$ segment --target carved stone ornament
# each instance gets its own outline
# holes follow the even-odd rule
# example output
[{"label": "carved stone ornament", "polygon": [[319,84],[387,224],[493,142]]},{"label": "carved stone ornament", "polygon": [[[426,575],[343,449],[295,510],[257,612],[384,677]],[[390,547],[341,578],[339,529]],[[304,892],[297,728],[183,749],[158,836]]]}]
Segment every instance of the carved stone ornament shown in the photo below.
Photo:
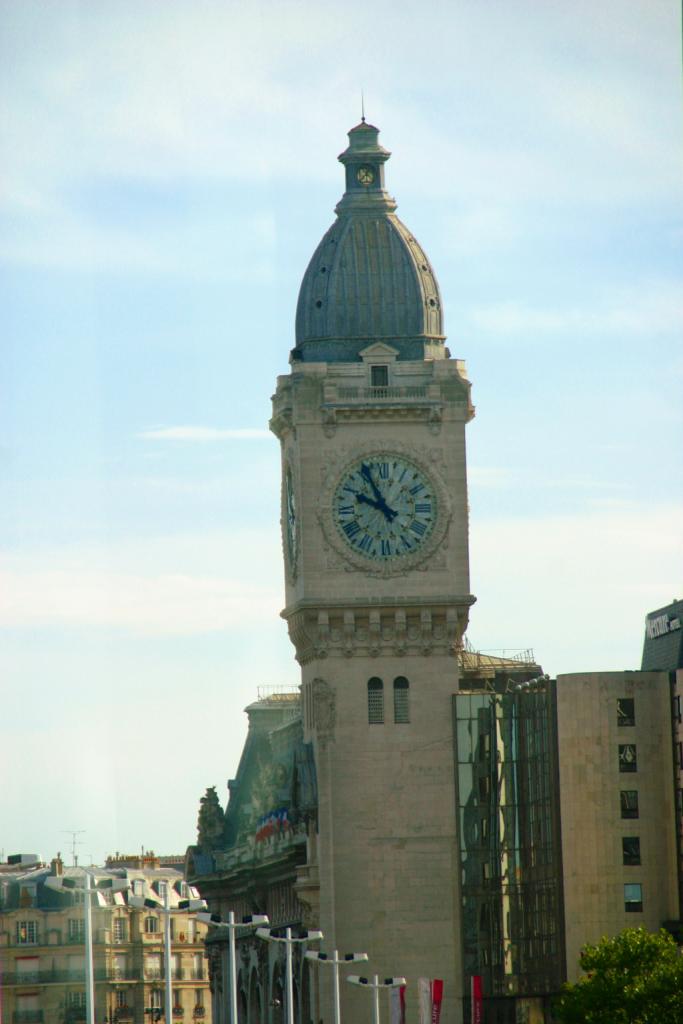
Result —
[{"label": "carved stone ornament", "polygon": [[336,724],[336,701],[335,692],[324,679],[316,678],[312,682],[314,725],[319,739],[325,740],[333,738]]},{"label": "carved stone ornament", "polygon": [[[317,517],[329,550],[339,558],[347,571],[361,571],[368,576],[387,578],[406,575],[410,571],[426,567],[436,552],[443,547],[453,512],[448,490],[444,482],[445,462],[442,450],[395,441],[390,438],[377,440],[322,453],[321,490],[318,500]],[[416,552],[395,557],[385,562],[379,562],[365,556],[348,545],[335,525],[332,510],[333,494],[344,474],[361,458],[381,455],[403,457],[415,463],[429,478],[436,498],[437,518],[430,535]]]}]

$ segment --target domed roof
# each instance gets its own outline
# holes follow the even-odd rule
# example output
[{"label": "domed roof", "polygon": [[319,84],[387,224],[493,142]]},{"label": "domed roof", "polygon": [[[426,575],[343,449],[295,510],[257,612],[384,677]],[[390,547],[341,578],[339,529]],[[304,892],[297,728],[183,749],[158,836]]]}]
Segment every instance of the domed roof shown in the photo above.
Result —
[{"label": "domed roof", "polygon": [[355,361],[370,341],[383,340],[398,350],[398,359],[424,359],[426,345],[443,347],[444,340],[440,294],[437,281],[426,255],[412,234],[395,214],[396,203],[384,189],[384,164],[391,154],[378,144],[378,129],[364,122],[349,131],[349,147],[338,158],[346,167],[346,192],[336,208],[337,220],[324,235],[311,260],[302,281],[297,308],[295,358],[317,361]]}]

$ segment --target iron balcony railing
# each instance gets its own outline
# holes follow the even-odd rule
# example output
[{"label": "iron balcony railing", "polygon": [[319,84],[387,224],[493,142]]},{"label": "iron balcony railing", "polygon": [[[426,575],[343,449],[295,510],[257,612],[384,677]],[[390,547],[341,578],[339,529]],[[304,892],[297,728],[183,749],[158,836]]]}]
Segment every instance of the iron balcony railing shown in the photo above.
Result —
[{"label": "iron balcony railing", "polygon": [[[26,986],[41,984],[83,982],[84,974],[83,970],[66,970],[51,969],[38,971],[10,972],[2,975],[1,982],[5,987],[14,986]],[[94,977],[96,981],[140,980],[140,968],[95,968]]]}]

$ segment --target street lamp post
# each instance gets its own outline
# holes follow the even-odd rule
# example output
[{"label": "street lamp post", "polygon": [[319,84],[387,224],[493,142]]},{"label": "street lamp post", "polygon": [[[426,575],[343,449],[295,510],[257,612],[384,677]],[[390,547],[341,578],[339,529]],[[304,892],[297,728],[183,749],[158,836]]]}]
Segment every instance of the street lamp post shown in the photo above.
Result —
[{"label": "street lamp post", "polygon": [[250,915],[243,917],[240,921],[236,921],[234,912],[230,910],[227,921],[216,914],[206,913],[198,913],[196,916],[198,920],[216,927],[227,927],[229,931],[229,958],[230,996],[230,1024],[237,1024],[238,1019],[237,998],[236,942],[235,934],[236,928],[246,928],[269,924],[269,919],[267,915]]},{"label": "street lamp post", "polygon": [[258,928],[256,933],[258,937],[267,941],[286,943],[286,977],[287,999],[287,1010],[288,1024],[294,1024],[293,985],[292,952],[292,944],[317,941],[323,938],[322,931],[305,930],[297,937],[292,936],[292,929],[288,926],[285,930],[285,936],[279,936],[275,934],[276,929]]},{"label": "street lamp post", "polygon": [[323,952],[309,951],[305,952],[305,958],[309,960],[333,965],[334,1020],[336,1024],[341,1024],[339,969],[340,965],[346,965],[359,962],[367,961],[369,956],[365,953],[348,953],[340,957],[338,951],[334,949],[332,957]]},{"label": "street lamp post", "polygon": [[92,885],[93,873],[84,868],[84,884],[79,885],[77,878],[70,876],[53,875],[46,877],[44,883],[47,888],[59,892],[77,892],[83,894],[84,908],[85,972],[86,1024],[95,1024],[95,1006],[92,927],[92,909],[91,896],[107,891],[111,893],[127,890],[130,886],[126,879],[112,877],[104,878]]},{"label": "street lamp post", "polygon": [[349,983],[369,989],[373,990],[373,1016],[374,1024],[380,1024],[380,1012],[379,995],[380,989],[388,989],[405,986],[406,982],[405,977],[399,977],[385,978],[380,982],[378,975],[374,976],[371,982],[368,978],[350,975],[347,979]]},{"label": "street lamp post", "polygon": [[131,894],[128,899],[129,906],[138,909],[154,909],[164,915],[164,961],[165,983],[165,1012],[166,1024],[172,1024],[172,988],[171,965],[171,915],[176,912],[193,912],[206,909],[207,905],[203,899],[195,898],[179,901],[177,907],[173,908],[170,905],[170,878],[166,883],[163,905],[157,900]]}]

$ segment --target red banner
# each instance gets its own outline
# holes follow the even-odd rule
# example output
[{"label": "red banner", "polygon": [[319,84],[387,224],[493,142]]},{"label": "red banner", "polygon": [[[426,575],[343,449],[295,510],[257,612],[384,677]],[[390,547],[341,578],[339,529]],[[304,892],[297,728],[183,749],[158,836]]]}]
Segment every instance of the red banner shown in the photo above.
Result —
[{"label": "red banner", "polygon": [[441,1015],[441,1008],[443,996],[443,980],[439,979],[434,979],[431,983],[431,1024],[439,1024]]},{"label": "red banner", "polygon": [[391,1012],[390,1016],[391,1024],[406,1024],[405,1005],[405,992],[406,986],[400,986],[400,988],[393,988],[390,990],[391,1008]]},{"label": "red banner", "polygon": [[482,1024],[483,1018],[483,1003],[482,980],[481,976],[472,976],[471,981],[471,1020],[472,1024]]}]

